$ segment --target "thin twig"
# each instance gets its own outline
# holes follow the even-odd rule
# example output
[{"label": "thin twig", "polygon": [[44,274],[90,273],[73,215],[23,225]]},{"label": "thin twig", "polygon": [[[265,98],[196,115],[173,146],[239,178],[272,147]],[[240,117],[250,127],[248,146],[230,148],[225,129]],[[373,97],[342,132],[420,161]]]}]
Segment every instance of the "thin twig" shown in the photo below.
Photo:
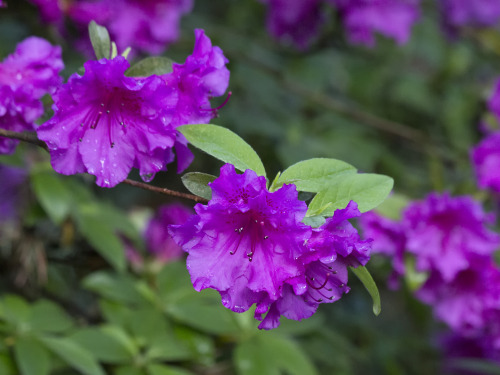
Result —
[{"label": "thin twig", "polygon": [[[207,199],[194,195],[180,192],[172,190],[166,188],[162,188],[150,185],[140,182],[128,179],[121,182],[132,186],[151,191],[162,194],[186,199],[192,200],[198,203],[208,203]],[[15,139],[36,145],[48,151],[48,148],[45,142],[42,141],[37,138],[36,133],[26,132],[20,133],[7,130],[3,129],[0,129],[0,136],[8,138]]]},{"label": "thin twig", "polygon": [[177,197],[192,200],[198,203],[208,203],[207,199],[194,195],[180,192],[172,190],[166,188],[162,188],[144,183],[128,179],[124,179],[123,183],[136,187],[151,191],[158,193]]},{"label": "thin twig", "polygon": [[0,129],[0,136],[8,138],[15,139],[36,145],[47,150],[48,150],[46,143],[38,139],[36,133],[32,132],[26,132],[20,133],[3,129]]}]

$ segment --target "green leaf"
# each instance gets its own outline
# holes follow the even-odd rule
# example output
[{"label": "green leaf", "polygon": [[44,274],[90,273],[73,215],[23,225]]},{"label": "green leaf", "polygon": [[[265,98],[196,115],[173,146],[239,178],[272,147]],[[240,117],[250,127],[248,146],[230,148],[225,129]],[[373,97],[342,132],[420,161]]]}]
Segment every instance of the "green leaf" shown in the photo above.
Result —
[{"label": "green leaf", "polygon": [[104,371],[90,352],[85,349],[75,341],[69,338],[44,337],[40,339],[47,348],[59,357],[71,367],[86,375],[105,375]]},{"label": "green leaf", "polygon": [[21,337],[16,340],[14,347],[14,353],[17,365],[22,375],[48,375],[51,367],[51,360],[50,355],[46,349],[37,341],[33,338],[25,337]]},{"label": "green leaf", "polygon": [[123,363],[128,363],[132,362],[133,358],[138,352],[138,348],[130,337],[121,328],[114,326],[104,326],[97,328],[84,328],[79,330],[69,337],[83,347],[97,359],[103,362],[116,364]]},{"label": "green leaf", "polygon": [[112,274],[102,271],[98,271],[86,277],[83,281],[83,285],[85,288],[95,292],[106,298],[119,302],[135,304],[140,304],[144,302],[144,300],[135,288],[135,280],[127,275]]},{"label": "green leaf", "polygon": [[31,176],[31,184],[34,192],[40,204],[52,221],[56,224],[61,224],[64,219],[69,215],[74,205],[72,193],[68,188],[68,187],[56,173],[52,170],[37,168],[32,171]]},{"label": "green leaf", "polygon": [[326,220],[325,219],[323,216],[319,215],[320,216],[314,216],[306,217],[301,221],[305,224],[310,226],[314,228],[317,228],[324,224]]},{"label": "green leaf", "polygon": [[148,365],[147,370],[148,375],[193,375],[193,373],[183,369],[164,365],[156,364],[152,364]]},{"label": "green leaf", "polygon": [[122,367],[118,367],[113,373],[115,375],[145,375],[145,372],[138,368],[134,366],[120,366]]},{"label": "green leaf", "polygon": [[270,375],[279,375],[284,372],[291,375],[311,375],[318,374],[310,360],[298,346],[292,341],[277,335],[267,333],[267,334],[256,335],[249,340],[239,343],[235,351],[235,355],[234,359],[238,375],[259,375],[263,374]]},{"label": "green leaf", "polygon": [[0,317],[10,323],[15,324],[28,324],[29,320],[31,316],[31,308],[29,304],[22,298],[18,296],[14,295],[5,295],[0,301]]},{"label": "green leaf", "polygon": [[182,181],[184,185],[191,193],[209,200],[212,198],[212,193],[211,189],[207,184],[213,181],[218,177],[212,175],[198,172],[190,172],[182,176]]},{"label": "green leaf", "polygon": [[226,163],[233,164],[237,170],[244,171],[249,168],[254,171],[260,176],[266,176],[265,169],[259,157],[249,144],[236,134],[228,129],[216,125],[204,124],[197,124],[195,125],[184,125],[177,128],[187,139],[191,144],[212,156]]},{"label": "green leaf", "polygon": [[0,374],[5,375],[15,375],[17,371],[16,372],[15,366],[13,361],[9,356],[2,354],[0,354]]},{"label": "green leaf", "polygon": [[323,158],[315,158],[299,162],[291,166],[281,173],[276,182],[273,186],[272,190],[276,190],[284,184],[296,184],[298,191],[317,192],[327,189],[333,181],[338,178],[342,178],[341,175],[348,174],[352,174],[357,172],[356,168],[349,164],[339,160]]},{"label": "green leaf", "polygon": [[72,319],[67,315],[65,311],[56,304],[47,300],[40,300],[33,304],[32,309],[30,324],[33,330],[41,332],[63,332],[68,330],[74,326]]},{"label": "green leaf", "polygon": [[97,60],[104,58],[108,59],[110,58],[111,48],[110,36],[106,28],[102,26],[97,24],[94,20],[89,23],[89,34],[90,38]]},{"label": "green leaf", "polygon": [[381,313],[381,303],[379,291],[371,275],[367,269],[361,265],[356,268],[350,267],[351,271],[354,273],[363,284],[370,295],[373,301],[373,313],[377,316]]},{"label": "green leaf", "polygon": [[359,212],[365,212],[374,208],[386,199],[393,187],[393,179],[387,176],[375,174],[347,174],[337,180],[326,190],[321,191],[314,197],[309,206],[308,215],[309,216],[316,216],[309,212],[315,212],[330,203],[332,203],[321,213],[324,217],[333,215],[336,209],[345,208],[350,200],[355,201],[358,205]]},{"label": "green leaf", "polygon": [[124,245],[118,235],[113,222],[105,221],[105,216],[101,215],[102,209],[94,205],[81,207],[79,211],[77,218],[78,227],[80,231],[100,255],[104,258],[118,271],[124,271],[126,268],[126,262]]},{"label": "green leaf", "polygon": [[126,76],[133,77],[145,77],[153,75],[163,75],[172,72],[174,62],[170,59],[166,57],[155,56],[153,57],[147,57],[139,61],[127,70]]}]

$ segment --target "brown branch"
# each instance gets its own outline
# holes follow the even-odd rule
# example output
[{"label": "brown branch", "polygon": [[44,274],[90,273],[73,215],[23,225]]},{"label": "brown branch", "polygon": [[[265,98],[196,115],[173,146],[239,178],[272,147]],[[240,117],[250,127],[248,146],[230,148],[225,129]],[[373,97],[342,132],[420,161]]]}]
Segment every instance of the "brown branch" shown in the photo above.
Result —
[{"label": "brown branch", "polygon": [[32,132],[26,132],[20,133],[3,129],[0,129],[0,136],[4,137],[18,140],[33,144],[43,148],[48,151],[48,147],[47,147],[46,143],[38,139],[36,133]]},{"label": "brown branch", "polygon": [[[150,185],[140,182],[128,179],[125,179],[122,183],[154,192],[175,197],[192,200],[198,203],[208,203],[207,199],[194,195],[180,192],[172,190],[166,188],[162,188]],[[15,139],[36,145],[48,151],[48,148],[45,142],[42,141],[37,138],[36,133],[26,132],[20,133],[7,130],[3,129],[0,129],[0,136],[8,138]]]},{"label": "brown branch", "polygon": [[166,188],[162,188],[133,180],[125,179],[123,183],[146,190],[158,193],[172,196],[192,200],[198,203],[208,203],[207,199],[194,195],[180,192],[172,190]]}]

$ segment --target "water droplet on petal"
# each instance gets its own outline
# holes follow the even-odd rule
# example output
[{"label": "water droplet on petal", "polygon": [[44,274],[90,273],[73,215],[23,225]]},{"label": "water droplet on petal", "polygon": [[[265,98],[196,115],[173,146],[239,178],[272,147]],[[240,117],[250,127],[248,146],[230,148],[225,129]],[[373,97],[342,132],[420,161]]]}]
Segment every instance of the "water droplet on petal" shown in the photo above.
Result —
[{"label": "water droplet on petal", "polygon": [[152,173],[148,174],[142,174],[140,175],[143,181],[147,182],[151,182],[153,180],[154,176],[154,174]]}]

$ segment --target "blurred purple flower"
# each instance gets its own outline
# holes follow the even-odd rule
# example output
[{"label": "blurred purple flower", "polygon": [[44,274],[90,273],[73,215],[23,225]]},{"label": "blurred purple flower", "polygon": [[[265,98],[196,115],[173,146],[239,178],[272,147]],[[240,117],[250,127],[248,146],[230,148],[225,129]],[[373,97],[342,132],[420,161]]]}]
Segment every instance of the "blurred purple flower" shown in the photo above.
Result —
[{"label": "blurred purple flower", "polygon": [[486,189],[490,189],[496,193],[500,193],[500,175],[498,171],[500,168],[500,132],[496,132],[490,134],[479,143],[476,147],[471,150],[471,156],[480,188]]},{"label": "blurred purple flower", "polygon": [[488,260],[480,260],[457,273],[453,280],[445,280],[439,273],[433,272],[423,286],[416,292],[416,296],[424,302],[432,306],[435,316],[447,324],[453,330],[465,333],[476,331],[486,326],[492,311],[500,309],[500,272],[489,258]]},{"label": "blurred purple flower", "polygon": [[74,73],[69,79],[54,95],[54,117],[37,129],[39,138],[46,141],[51,153],[52,166],[58,173],[71,174],[86,172],[96,176],[98,185],[104,187],[112,187],[126,179],[132,167],[138,168],[143,179],[148,181],[171,160],[171,150],[176,139],[175,131],[169,124],[164,109],[176,105],[177,93],[173,88],[167,87],[159,77],[153,76],[142,79],[136,79],[123,76],[130,65],[123,57],[119,56],[112,60],[103,59],[85,63],[85,72],[83,76]]},{"label": "blurred purple flower", "polygon": [[224,306],[236,312],[242,312],[248,310],[252,304],[257,303],[257,311],[266,311],[271,303],[281,297],[283,286],[286,281],[304,273],[304,268],[298,258],[307,251],[305,242],[311,235],[311,228],[301,223],[308,206],[298,199],[298,194],[294,185],[286,185],[271,194],[266,188],[266,178],[257,176],[251,169],[242,174],[236,174],[234,166],[227,164],[222,167],[220,176],[210,184],[212,191],[212,198],[207,205],[196,204],[195,209],[197,215],[191,217],[186,224],[169,226],[170,232],[175,241],[188,253],[187,265],[194,287],[197,291],[207,288],[213,288],[220,292]]},{"label": "blurred purple flower", "polygon": [[78,0],[71,1],[63,0],[29,0],[39,8],[43,22],[53,23],[63,29],[64,18],[65,14],[77,28],[84,32],[89,22],[93,20],[109,29],[112,39],[116,42],[119,49],[123,50],[128,47],[152,54],[161,54],[169,44],[177,40],[179,36],[180,17],[192,10],[193,0]]},{"label": "blurred purple flower", "polygon": [[267,13],[267,28],[269,33],[279,40],[292,43],[298,48],[302,50],[306,50],[318,34],[321,26],[325,20],[324,14],[322,12],[322,4],[323,0],[260,0],[268,6]]},{"label": "blurred purple flower", "polygon": [[372,247],[372,251],[388,257],[392,260],[393,273],[389,280],[389,286],[394,289],[398,287],[399,279],[405,272],[404,256],[406,243],[406,237],[401,223],[384,217],[372,211],[365,213],[359,217],[359,223],[365,238],[373,238]]},{"label": "blurred purple flower", "polygon": [[[44,94],[53,92],[62,81],[59,75],[64,66],[61,57],[61,47],[53,46],[44,39],[36,37],[30,37],[18,44],[14,53],[8,56],[0,65],[0,128],[18,132],[34,130],[34,123],[43,113],[43,106],[40,99]],[[12,153],[19,141],[7,138],[0,137],[0,153]]]},{"label": "blurred purple flower", "polygon": [[16,217],[19,201],[21,188],[22,184],[26,182],[27,178],[27,173],[23,168],[12,167],[0,164],[0,222]]},{"label": "blurred purple flower", "polygon": [[407,240],[406,246],[408,251],[414,254],[416,258],[416,266],[418,271],[435,271],[446,282],[452,281],[458,273],[474,265],[478,259],[489,259],[494,251],[498,249],[500,242],[500,236],[488,229],[486,225],[492,223],[494,219],[493,215],[484,213],[482,207],[469,196],[450,197],[448,193],[439,194],[431,193],[424,201],[411,203],[405,210],[403,216],[403,225]]},{"label": "blurred purple flower", "polygon": [[376,41],[374,35],[377,32],[389,38],[393,39],[400,45],[405,44],[410,38],[412,25],[418,20],[420,15],[419,8],[419,4],[420,0],[328,0],[332,3],[337,6],[349,38],[352,43],[359,44],[363,44],[370,47],[374,46]]},{"label": "blurred purple flower", "polygon": [[463,26],[474,26],[479,27],[484,26],[492,26],[498,22],[500,18],[500,0],[440,0],[443,17],[447,26],[453,28]]},{"label": "blurred purple flower", "polygon": [[371,246],[371,240],[362,241],[357,231],[348,221],[348,219],[359,217],[360,213],[355,202],[351,201],[345,209],[336,210],[333,217],[329,218],[321,228],[314,229],[311,237],[307,243],[310,252],[304,254],[300,259],[304,264],[305,272],[298,276],[287,281],[283,288],[282,295],[278,300],[272,303],[266,317],[262,320],[263,311],[258,309],[255,314],[257,319],[262,321],[259,328],[264,329],[273,329],[279,325],[281,315],[293,320],[302,320],[313,315],[320,303],[331,303],[340,299],[343,294],[349,292],[350,288],[347,286],[348,276],[347,266],[356,267],[368,263]]},{"label": "blurred purple flower", "polygon": [[168,225],[183,225],[193,213],[192,209],[178,203],[165,205],[160,207],[148,223],[144,235],[146,242],[147,249],[161,262],[168,262],[180,258],[184,253],[182,249],[173,239],[168,232]]}]

